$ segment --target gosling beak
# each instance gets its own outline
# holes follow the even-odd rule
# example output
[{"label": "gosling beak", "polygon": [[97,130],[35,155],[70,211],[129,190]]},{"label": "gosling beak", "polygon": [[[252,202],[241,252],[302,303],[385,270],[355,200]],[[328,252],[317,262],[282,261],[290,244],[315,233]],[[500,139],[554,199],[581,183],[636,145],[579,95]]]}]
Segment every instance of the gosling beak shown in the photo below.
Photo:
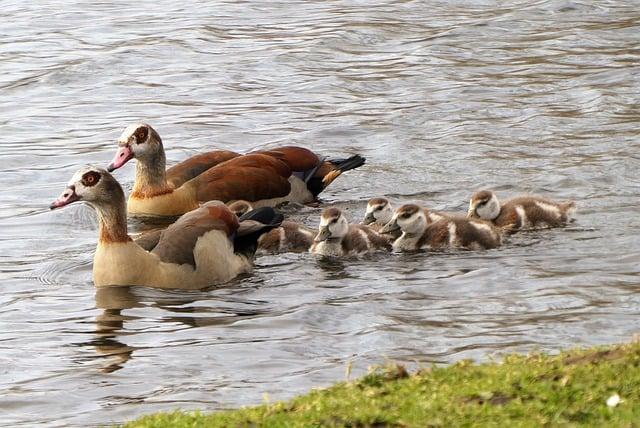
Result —
[{"label": "gosling beak", "polygon": [[467,214],[467,218],[473,218],[477,217],[476,212],[476,206],[474,205],[470,205]]},{"label": "gosling beak", "polygon": [[366,225],[374,223],[376,220],[372,212],[370,212],[366,214],[363,220],[362,224]]},{"label": "gosling beak", "polygon": [[331,231],[330,233],[328,226],[324,226],[320,228],[319,232],[316,236],[314,240],[316,242],[320,242],[325,241],[331,237]]},{"label": "gosling beak", "polygon": [[383,226],[383,227],[380,231],[380,233],[389,233],[394,232],[400,229],[400,227],[397,222],[397,219],[392,219],[390,222]]},{"label": "gosling beak", "polygon": [[127,162],[134,157],[133,152],[128,144],[123,146],[119,146],[117,151],[111,163],[107,167],[107,171],[111,172],[123,166]]},{"label": "gosling beak", "polygon": [[80,200],[79,196],[75,193],[75,186],[72,185],[67,188],[55,201],[50,204],[50,208],[51,210],[59,208]]}]

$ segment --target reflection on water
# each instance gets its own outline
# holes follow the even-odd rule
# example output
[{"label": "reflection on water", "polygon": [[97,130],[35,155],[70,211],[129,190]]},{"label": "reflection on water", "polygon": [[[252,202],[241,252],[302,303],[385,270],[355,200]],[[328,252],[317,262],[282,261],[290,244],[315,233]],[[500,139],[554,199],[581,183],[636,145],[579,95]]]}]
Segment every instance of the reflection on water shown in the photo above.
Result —
[{"label": "reflection on water", "polygon": [[[638,81],[640,13],[637,2],[523,1],[407,1],[205,2],[103,2],[91,6],[51,1],[9,3],[2,8],[0,95],[0,277],[4,286],[0,301],[0,405],[6,425],[82,426],[115,422],[160,409],[217,409],[260,402],[265,391],[277,400],[343,378],[345,364],[353,360],[356,375],[386,357],[407,362],[448,362],[463,358],[482,358],[495,353],[627,341],[639,328],[640,281],[639,204]],[[579,210],[578,222],[564,229],[515,235],[502,249],[478,253],[407,254],[334,261],[294,253],[258,258],[255,272],[220,288],[196,292],[164,292],[136,287],[95,290],[91,282],[91,260],[96,237],[94,213],[83,205],[49,213],[46,208],[78,167],[90,162],[104,166],[112,157],[117,136],[128,123],[144,118],[162,134],[170,163],[209,147],[246,151],[264,145],[297,142],[330,156],[356,152],[368,157],[367,165],[338,179],[324,195],[325,202],[337,204],[353,220],[361,219],[367,198],[387,194],[394,204],[413,201],[446,211],[464,211],[471,192],[489,186],[502,195],[532,192],[559,199],[576,198]],[[292,207],[286,213],[315,228],[321,207]],[[131,186],[133,167],[115,173],[128,190]],[[131,222],[132,232],[160,226]]]}]

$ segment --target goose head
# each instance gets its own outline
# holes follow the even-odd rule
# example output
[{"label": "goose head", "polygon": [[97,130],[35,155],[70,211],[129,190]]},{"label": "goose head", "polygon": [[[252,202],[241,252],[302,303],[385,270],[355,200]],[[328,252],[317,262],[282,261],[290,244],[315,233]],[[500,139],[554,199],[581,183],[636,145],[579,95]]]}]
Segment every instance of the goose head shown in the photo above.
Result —
[{"label": "goose head", "polygon": [[149,125],[145,123],[135,123],[126,127],[117,141],[118,149],[112,161],[107,168],[109,172],[121,167],[130,160],[135,158],[142,162],[153,162],[156,158],[164,156],[164,151],[161,138],[157,132]]},{"label": "goose head", "polygon": [[340,240],[347,234],[349,225],[347,220],[340,209],[334,207],[325,209],[322,213],[319,227],[319,231],[315,239],[316,242],[331,240]]},{"label": "goose head", "polygon": [[391,233],[400,230],[405,233],[410,235],[422,233],[425,229],[428,223],[423,209],[417,205],[413,204],[405,204],[397,209],[393,215],[392,219],[381,229],[380,233]]},{"label": "goose head", "polygon": [[473,194],[470,200],[467,216],[469,218],[479,218],[491,221],[498,217],[500,213],[500,203],[496,195],[492,191],[484,190]]},{"label": "goose head", "polygon": [[87,166],[79,170],[73,175],[66,188],[58,198],[50,205],[50,209],[57,209],[78,201],[83,201],[89,204],[95,208],[120,203],[124,204],[124,193],[119,183],[105,170],[101,168],[92,166]]},{"label": "goose head", "polygon": [[389,201],[385,198],[374,198],[368,201],[365,216],[362,223],[366,225],[374,223],[381,225],[386,225],[390,221],[393,216],[393,210]]}]

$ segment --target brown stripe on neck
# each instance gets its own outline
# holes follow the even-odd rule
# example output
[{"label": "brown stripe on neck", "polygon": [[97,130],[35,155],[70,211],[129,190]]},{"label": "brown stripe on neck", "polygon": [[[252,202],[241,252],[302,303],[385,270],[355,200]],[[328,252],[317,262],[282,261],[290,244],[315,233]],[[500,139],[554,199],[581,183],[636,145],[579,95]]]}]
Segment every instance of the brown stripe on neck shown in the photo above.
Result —
[{"label": "brown stripe on neck", "polygon": [[98,214],[99,224],[99,241],[103,243],[123,243],[131,241],[127,229],[127,224],[126,207],[122,190],[118,186],[119,192],[113,193],[112,199],[106,203],[94,206]]},{"label": "brown stripe on neck", "polygon": [[131,197],[138,199],[144,199],[151,198],[159,196],[166,194],[173,193],[174,189],[169,187],[161,188],[146,187],[142,188],[134,189],[131,194]]},{"label": "brown stripe on neck", "polygon": [[102,243],[125,243],[133,240],[130,237],[126,232],[122,233],[116,230],[111,230],[107,228],[99,227],[99,241]]}]

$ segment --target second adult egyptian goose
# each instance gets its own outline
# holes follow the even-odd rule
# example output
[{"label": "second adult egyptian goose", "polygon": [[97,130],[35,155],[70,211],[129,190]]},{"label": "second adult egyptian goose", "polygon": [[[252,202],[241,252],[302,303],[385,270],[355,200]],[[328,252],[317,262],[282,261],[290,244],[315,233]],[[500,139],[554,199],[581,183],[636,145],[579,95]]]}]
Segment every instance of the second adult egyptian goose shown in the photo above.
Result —
[{"label": "second adult egyptian goose", "polygon": [[513,232],[525,229],[551,227],[558,227],[564,225],[573,220],[576,208],[574,201],[558,202],[537,196],[521,196],[510,199],[501,204],[494,192],[483,190],[473,194],[469,203],[468,218],[480,218],[489,221],[508,232]]},{"label": "second adult egyptian goose", "polygon": [[134,215],[167,216],[180,215],[197,207],[200,203],[212,200],[219,200],[225,202],[236,200],[248,200],[254,207],[272,206],[285,201],[304,203],[312,202],[324,188],[344,172],[362,165],[366,160],[358,155],[338,160],[325,160],[308,149],[290,146],[258,151],[244,155],[228,151],[215,151],[193,157],[165,170],[166,159],[162,141],[158,133],[149,124],[137,123],[127,127],[118,140],[118,149],[114,158],[108,167],[109,172],[119,168],[134,157],[137,161],[135,182],[128,204],[128,213]]},{"label": "second adult egyptian goose", "polygon": [[127,221],[124,192],[118,182],[104,169],[93,167],[87,167],[80,170],[73,176],[66,189],[57,200],[51,204],[51,209],[59,208],[77,201],[85,201],[96,210],[99,222],[99,238],[93,265],[93,278],[96,286],[128,285],[139,285],[161,288],[197,289],[228,281],[240,274],[251,270],[251,261],[258,237],[281,223],[283,217],[271,208],[264,208],[250,212],[239,219],[221,202],[211,201],[181,217],[161,233],[151,252],[147,251],[132,240],[127,233]]}]

